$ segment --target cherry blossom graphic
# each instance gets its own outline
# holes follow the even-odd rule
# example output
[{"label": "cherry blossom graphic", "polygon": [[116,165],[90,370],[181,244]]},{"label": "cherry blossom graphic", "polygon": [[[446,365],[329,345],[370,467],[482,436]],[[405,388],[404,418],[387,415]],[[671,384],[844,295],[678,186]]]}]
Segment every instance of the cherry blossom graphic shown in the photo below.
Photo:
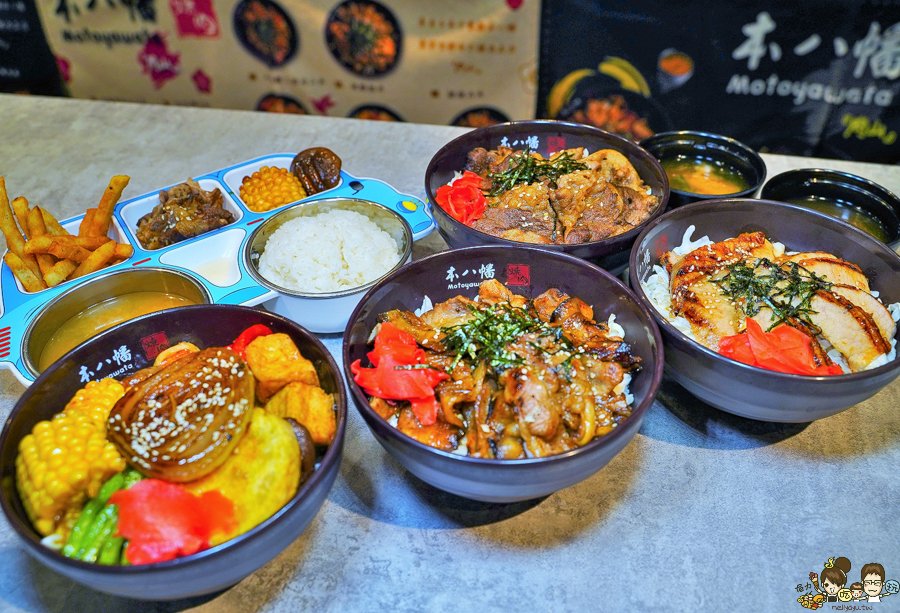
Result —
[{"label": "cherry blossom graphic", "polygon": [[197,88],[200,92],[208,94],[211,93],[211,79],[202,69],[198,69],[191,77]]},{"label": "cherry blossom graphic", "polygon": [[168,81],[179,75],[180,54],[169,52],[162,34],[156,33],[150,37],[144,47],[139,53],[137,58],[142,67],[144,73],[149,75],[156,89],[160,88]]},{"label": "cherry blossom graphic", "polygon": [[512,9],[514,10],[519,9],[522,5],[524,1],[525,0],[506,0],[507,5]]},{"label": "cherry blossom graphic", "polygon": [[59,72],[63,81],[67,83],[71,81],[71,75],[70,73],[71,65],[69,61],[61,56],[56,56],[56,61]]},{"label": "cherry blossom graphic", "polygon": [[323,115],[327,115],[328,109],[332,107],[336,104],[333,100],[330,95],[327,94],[321,98],[313,99],[313,104],[316,109]]}]

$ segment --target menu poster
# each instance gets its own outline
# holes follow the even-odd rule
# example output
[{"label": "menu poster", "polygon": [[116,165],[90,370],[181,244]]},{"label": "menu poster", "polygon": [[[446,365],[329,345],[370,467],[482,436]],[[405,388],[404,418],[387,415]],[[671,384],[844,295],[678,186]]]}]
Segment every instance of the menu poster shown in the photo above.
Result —
[{"label": "menu poster", "polygon": [[0,92],[9,93],[30,93],[46,95],[61,95],[62,91],[59,75],[52,55],[49,50],[33,0],[0,0]]},{"label": "menu poster", "polygon": [[761,151],[887,163],[900,161],[900,4],[838,0],[775,2],[771,0],[738,0],[726,3],[698,0],[673,3],[660,0],[630,0],[626,2],[588,3],[572,0],[544,0],[541,63],[539,70],[538,115],[602,125],[639,140],[650,133],[676,129],[702,130],[732,136]]},{"label": "menu poster", "polygon": [[536,91],[537,49],[540,9],[539,0],[459,0],[441,3],[391,0],[38,0],[44,27],[71,95],[81,97],[446,124],[475,125],[533,117]]}]

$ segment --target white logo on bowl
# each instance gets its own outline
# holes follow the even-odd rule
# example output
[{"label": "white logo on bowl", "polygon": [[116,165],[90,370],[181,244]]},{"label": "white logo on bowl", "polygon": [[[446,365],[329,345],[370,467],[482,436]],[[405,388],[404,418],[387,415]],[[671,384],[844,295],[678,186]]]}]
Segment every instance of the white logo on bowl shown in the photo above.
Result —
[{"label": "white logo on bowl", "polygon": [[[123,345],[114,350],[109,358],[102,359],[94,366],[93,370],[87,365],[82,364],[79,370],[79,375],[81,383],[86,383],[97,378],[114,378],[135,368],[132,353],[128,347]],[[113,372],[104,374],[100,374],[103,369],[114,364],[119,368]]]},{"label": "white logo on bowl", "polygon": [[[495,278],[495,269],[493,263],[487,264],[481,264],[479,268],[457,270],[453,265],[449,267],[446,274],[445,280],[450,281],[446,289],[467,289],[479,286],[483,280]],[[472,278],[472,282],[467,281]]]}]

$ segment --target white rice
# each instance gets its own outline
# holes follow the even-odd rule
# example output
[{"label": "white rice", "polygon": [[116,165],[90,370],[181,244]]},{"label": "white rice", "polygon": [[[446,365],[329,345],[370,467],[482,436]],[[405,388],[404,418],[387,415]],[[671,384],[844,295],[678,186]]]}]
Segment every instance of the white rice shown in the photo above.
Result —
[{"label": "white rice", "polygon": [[[646,280],[641,282],[642,289],[654,308],[660,313],[677,329],[690,339],[698,342],[686,318],[673,315],[671,309],[671,295],[669,287],[669,275],[663,266],[653,265],[653,272]],[[685,232],[681,245],[671,250],[678,255],[683,256],[697,249],[714,243],[706,235],[694,242],[691,238],[696,226],[691,225]],[[844,356],[823,337],[819,336],[819,342],[829,357],[847,373],[852,372]],[[896,358],[897,339],[893,337],[890,341],[892,349],[889,353],[880,355],[863,369],[869,370],[888,363]],[[900,321],[900,303],[893,303],[886,306],[895,322]],[[773,242],[774,253],[778,256],[785,253],[785,246],[778,242]],[[878,291],[871,291],[872,296],[878,298]]]},{"label": "white rice", "polygon": [[350,210],[333,210],[310,217],[299,217],[285,223],[271,235],[259,260],[259,272],[266,279],[285,288],[307,293],[332,292],[360,286],[376,279],[388,272],[400,259],[401,253],[393,237],[364,215]]}]

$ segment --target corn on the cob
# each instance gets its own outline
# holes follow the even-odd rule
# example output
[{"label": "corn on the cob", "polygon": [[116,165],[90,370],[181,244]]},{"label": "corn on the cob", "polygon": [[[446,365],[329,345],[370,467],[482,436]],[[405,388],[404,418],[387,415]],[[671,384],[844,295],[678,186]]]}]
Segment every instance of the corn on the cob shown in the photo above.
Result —
[{"label": "corn on the cob", "polygon": [[89,383],[72,398],[63,411],[48,421],[38,422],[30,434],[21,440],[16,461],[17,486],[26,511],[38,532],[44,536],[59,532],[64,538],[70,529],[73,510],[80,508],[88,498],[96,496],[101,484],[114,474],[123,470],[127,465],[111,442],[106,441],[106,420],[114,404],[124,393],[124,387],[112,378]]}]

